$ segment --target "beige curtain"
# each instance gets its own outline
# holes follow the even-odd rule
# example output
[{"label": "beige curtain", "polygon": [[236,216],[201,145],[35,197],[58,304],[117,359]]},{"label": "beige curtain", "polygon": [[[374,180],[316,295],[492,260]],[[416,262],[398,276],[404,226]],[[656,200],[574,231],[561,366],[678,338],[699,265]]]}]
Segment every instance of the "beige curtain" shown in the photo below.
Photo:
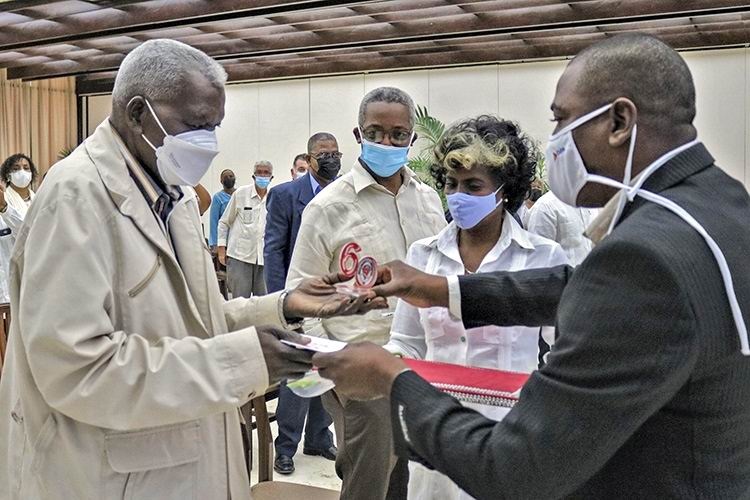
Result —
[{"label": "beige curtain", "polygon": [[63,78],[26,82],[6,79],[5,70],[0,70],[0,161],[15,153],[24,153],[30,156],[39,169],[42,176],[58,159],[61,151],[76,147],[77,129],[75,85],[73,78]]}]

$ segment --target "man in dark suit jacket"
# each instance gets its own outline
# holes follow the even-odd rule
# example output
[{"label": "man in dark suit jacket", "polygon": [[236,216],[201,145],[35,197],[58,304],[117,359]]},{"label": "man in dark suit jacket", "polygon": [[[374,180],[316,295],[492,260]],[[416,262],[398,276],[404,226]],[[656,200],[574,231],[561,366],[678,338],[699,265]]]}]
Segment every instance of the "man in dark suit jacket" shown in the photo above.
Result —
[{"label": "man in dark suit jacket", "polygon": [[[267,217],[264,253],[264,270],[266,286],[270,293],[284,289],[289,265],[294,248],[304,209],[317,193],[336,177],[340,168],[340,154],[335,136],[322,132],[314,135],[308,140],[308,151],[310,168],[308,174],[270,190],[267,203]],[[293,457],[301,439],[306,415],[307,422],[303,452],[308,455],[319,455],[330,460],[335,460],[336,451],[329,428],[333,420],[323,407],[319,397],[310,399],[300,398],[282,384],[276,415],[280,434],[275,441],[276,457],[273,466],[278,473],[289,474],[295,471]]]},{"label": "man in dark suit jacket", "polygon": [[[615,103],[607,111],[576,128],[573,139],[588,172],[622,180],[631,139],[637,135],[633,164],[634,177],[668,153],[668,161],[646,179],[643,189],[672,201],[696,219],[724,253],[734,286],[720,273],[719,261],[699,232],[671,210],[639,196],[627,204],[616,226],[578,267],[447,278],[424,275],[401,264],[385,267],[383,293],[395,294],[418,306],[447,306],[470,327],[491,324],[540,325],[555,320],[559,336],[544,367],[530,376],[518,403],[503,421],[495,423],[464,407],[405,368],[401,361],[370,345],[351,346],[333,355],[315,355],[313,362],[337,383],[337,391],[361,398],[391,395],[395,444],[402,454],[410,453],[445,474],[475,498],[750,498],[750,359],[741,353],[747,340],[744,318],[750,313],[750,228],[750,199],[744,187],[717,167],[707,149],[694,138],[695,93],[689,70],[678,54],[657,40],[640,34],[613,38],[585,50],[572,61],[559,81],[553,109],[559,130],[604,104]],[[600,206],[614,194],[589,178],[575,198],[577,205]],[[732,306],[727,291],[737,295],[737,307]]]}]

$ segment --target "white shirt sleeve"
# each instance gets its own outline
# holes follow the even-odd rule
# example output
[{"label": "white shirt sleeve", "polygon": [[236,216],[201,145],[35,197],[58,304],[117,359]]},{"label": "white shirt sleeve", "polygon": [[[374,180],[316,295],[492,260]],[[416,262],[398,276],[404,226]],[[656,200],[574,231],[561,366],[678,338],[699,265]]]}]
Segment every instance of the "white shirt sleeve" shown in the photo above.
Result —
[{"label": "white shirt sleeve", "polygon": [[[391,352],[418,359],[424,359],[427,349],[424,329],[421,322],[419,309],[400,299],[396,307],[389,342],[383,347]],[[406,263],[420,270],[425,270],[430,250],[422,245],[413,245],[409,248]]]},{"label": "white shirt sleeve", "polygon": [[23,223],[24,217],[13,207],[10,204],[6,204],[6,211],[0,215],[0,217],[11,230],[14,235],[18,233],[20,228]]},{"label": "white shirt sleeve", "polygon": [[459,281],[457,274],[451,276],[447,276],[449,296],[449,311],[454,318],[458,319],[462,319],[461,302],[461,295]]},{"label": "white shirt sleeve", "polygon": [[[569,264],[569,260],[565,252],[560,245],[555,245],[552,250],[551,254],[549,258],[548,267],[552,267],[560,265]],[[541,332],[542,337],[547,344],[551,347],[555,342],[555,326],[543,326]]]},{"label": "white shirt sleeve", "polygon": [[530,210],[527,230],[530,232],[554,241],[559,241],[559,236],[557,230],[557,214],[553,206],[540,199]]}]

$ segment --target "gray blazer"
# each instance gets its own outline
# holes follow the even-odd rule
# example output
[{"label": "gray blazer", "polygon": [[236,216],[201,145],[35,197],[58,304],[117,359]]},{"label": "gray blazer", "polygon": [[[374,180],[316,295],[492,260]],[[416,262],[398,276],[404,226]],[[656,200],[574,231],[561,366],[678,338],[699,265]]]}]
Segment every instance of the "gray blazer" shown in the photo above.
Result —
[{"label": "gray blazer", "polygon": [[[626,208],[622,221],[577,269],[565,268],[461,277],[462,313],[467,326],[486,324],[543,324],[554,318],[559,336],[544,368],[532,374],[517,405],[501,423],[492,422],[439,393],[413,373],[400,374],[392,391],[395,441],[400,454],[412,453],[450,477],[477,499],[522,498],[750,498],[750,358],[743,356],[717,264],[703,239],[689,225],[662,207],[638,198]],[[750,319],[750,227],[750,199],[744,187],[721,171],[701,143],[677,156],[649,179],[644,187],[675,201],[697,219],[722,248],[733,275],[735,290],[745,317]],[[405,425],[410,441],[406,442],[401,422]]]}]

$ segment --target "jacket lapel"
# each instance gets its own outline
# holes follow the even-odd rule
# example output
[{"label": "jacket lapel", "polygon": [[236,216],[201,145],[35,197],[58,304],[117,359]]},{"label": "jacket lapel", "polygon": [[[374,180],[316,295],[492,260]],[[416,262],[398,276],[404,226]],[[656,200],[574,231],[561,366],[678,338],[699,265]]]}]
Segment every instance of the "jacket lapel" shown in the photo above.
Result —
[{"label": "jacket lapel", "polygon": [[[173,277],[173,281],[179,294],[183,297],[188,308],[197,322],[204,329],[203,336],[209,336],[208,329],[194,301],[181,266],[177,259],[169,238],[156,218],[143,195],[129,175],[125,155],[129,155],[131,161],[135,161],[107,120],[96,129],[94,134],[85,141],[85,147],[113,201],[123,215],[131,219],[140,232],[156,247],[163,258],[169,274]],[[191,334],[199,334],[202,332],[191,332]]]},{"label": "jacket lapel", "polygon": [[85,141],[86,150],[96,165],[97,170],[119,211],[131,219],[142,233],[148,239],[169,259],[176,263],[168,238],[162,229],[153,212],[129,175],[128,170],[124,156],[120,152],[120,141],[107,120],[98,127],[93,135]]},{"label": "jacket lapel", "polygon": [[301,181],[301,185],[298,189],[298,206],[301,212],[313,198],[314,196],[311,183],[309,179],[305,176]]}]

